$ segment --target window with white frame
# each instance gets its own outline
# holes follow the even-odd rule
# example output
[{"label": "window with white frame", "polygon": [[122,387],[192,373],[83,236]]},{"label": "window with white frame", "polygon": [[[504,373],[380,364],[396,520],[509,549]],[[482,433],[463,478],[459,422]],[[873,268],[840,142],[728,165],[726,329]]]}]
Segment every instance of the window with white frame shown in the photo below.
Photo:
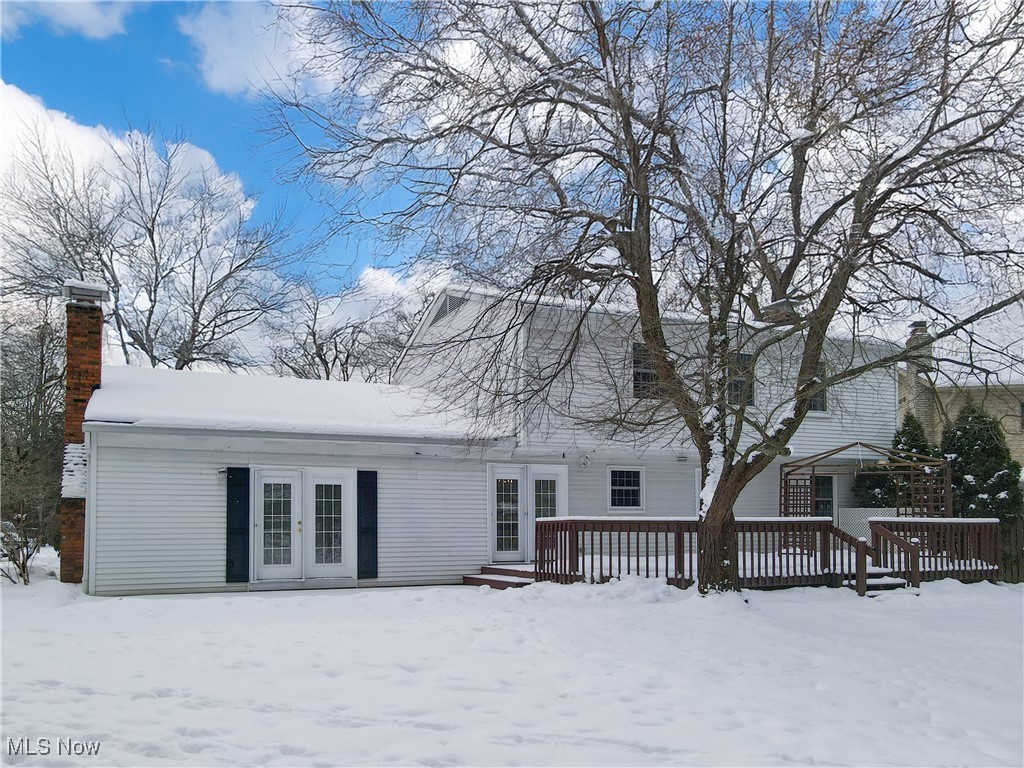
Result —
[{"label": "window with white frame", "polygon": [[731,355],[728,373],[727,390],[727,402],[731,405],[737,405],[750,406],[754,405],[754,394],[753,355],[748,353],[736,352]]},{"label": "window with white frame", "polygon": [[642,467],[609,467],[609,509],[614,510],[642,510],[644,506],[644,471]]},{"label": "window with white frame", "polygon": [[[828,406],[827,389],[823,387],[811,394],[809,411],[813,412],[828,412]],[[827,374],[825,363],[819,362],[816,368],[815,375],[819,380],[823,380]]]},{"label": "window with white frame", "polygon": [[639,399],[663,399],[667,396],[665,389],[660,383],[649,351],[646,345],[640,342],[632,342],[633,397]]}]

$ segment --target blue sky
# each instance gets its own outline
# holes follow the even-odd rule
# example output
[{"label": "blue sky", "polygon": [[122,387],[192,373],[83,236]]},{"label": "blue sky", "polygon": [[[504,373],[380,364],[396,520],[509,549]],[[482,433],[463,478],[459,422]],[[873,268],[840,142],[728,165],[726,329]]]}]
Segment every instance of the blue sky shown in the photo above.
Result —
[{"label": "blue sky", "polygon": [[[0,57],[1,78],[85,126],[101,125],[116,132],[155,125],[168,136],[182,131],[191,142],[211,153],[222,170],[239,174],[248,193],[260,200],[254,216],[260,221],[283,209],[285,222],[292,223],[296,241],[308,238],[328,212],[303,185],[284,183],[281,174],[291,147],[279,142],[272,145],[261,128],[265,123],[261,106],[247,82],[259,81],[269,63],[280,64],[282,43],[270,24],[271,14],[261,3],[212,3],[190,2],[38,4],[3,2],[3,42]],[[369,259],[369,246],[347,238],[334,238],[324,257],[334,264],[363,266]]]}]

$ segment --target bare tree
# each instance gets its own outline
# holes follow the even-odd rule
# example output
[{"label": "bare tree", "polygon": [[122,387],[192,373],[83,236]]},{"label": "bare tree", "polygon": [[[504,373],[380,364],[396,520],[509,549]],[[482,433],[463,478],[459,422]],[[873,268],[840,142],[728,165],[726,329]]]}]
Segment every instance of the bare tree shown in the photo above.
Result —
[{"label": "bare tree", "polygon": [[0,369],[0,424],[2,431],[0,450],[0,480],[3,490],[0,500],[0,518],[4,523],[3,540],[4,549],[17,571],[27,579],[27,565],[42,543],[59,544],[59,513],[64,421],[64,332],[62,314],[55,310],[53,299],[39,302],[4,302],[2,361]]},{"label": "bare tree", "polygon": [[280,338],[270,346],[272,367],[278,374],[310,379],[358,380],[390,383],[395,364],[424,306],[423,296],[371,296],[357,285],[326,296],[316,285],[307,284],[299,287],[290,311],[272,331]]},{"label": "bare tree", "polygon": [[131,132],[122,140],[110,140],[108,161],[81,167],[67,148],[47,143],[40,128],[30,145],[17,148],[13,174],[5,180],[3,238],[7,256],[4,267],[9,288],[31,296],[56,295],[64,279],[97,280],[107,285],[112,296],[108,314],[126,362],[140,357],[146,364],[182,369],[203,362],[233,367],[251,362],[243,337],[267,314],[280,310],[288,298],[288,283],[278,274],[289,260],[281,253],[282,232],[277,224],[254,226],[249,221],[253,203],[242,193],[236,179],[219,173],[206,156],[184,141],[161,141],[140,132]]},{"label": "bare tree", "polygon": [[[934,321],[933,337],[975,343],[973,325],[1024,298],[1022,251],[1024,24],[1021,2],[687,3],[505,3],[461,0],[408,6],[396,15],[385,5],[332,3],[297,17],[311,52],[305,74],[335,87],[276,94],[280,129],[301,139],[310,172],[372,195],[352,224],[370,222],[500,296],[516,298],[517,309],[478,334],[507,349],[543,295],[562,296],[574,314],[551,359],[522,371],[498,353],[479,369],[476,385],[495,411],[541,400],[556,408],[585,336],[606,320],[590,316],[606,302],[626,307],[651,388],[643,398],[612,398],[619,411],[578,418],[641,435],[672,428],[697,447],[702,473],[698,569],[702,591],[738,588],[733,505],[742,488],[781,455],[821,393],[867,373],[921,356],[925,343],[905,348],[876,343],[917,313]],[[754,375],[773,384],[771,398],[756,402],[743,395],[743,381]],[[407,189],[403,204],[381,210],[378,191]],[[618,375],[622,366],[607,360],[607,374]]]}]

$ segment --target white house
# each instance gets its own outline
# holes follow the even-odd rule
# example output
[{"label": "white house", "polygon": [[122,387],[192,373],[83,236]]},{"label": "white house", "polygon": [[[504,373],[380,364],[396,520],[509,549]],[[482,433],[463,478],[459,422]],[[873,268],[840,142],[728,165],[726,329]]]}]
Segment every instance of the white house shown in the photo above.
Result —
[{"label": "white house", "polygon": [[[574,413],[596,413],[614,397],[630,392],[643,375],[631,338],[610,310],[578,337],[579,354],[541,400],[511,404],[486,422],[479,417],[489,398],[473,403],[473,386],[482,391],[500,381],[477,377],[485,355],[508,354],[508,370],[524,377],[549,365],[560,334],[573,333],[572,307],[554,302],[534,306],[528,323],[506,322],[507,333],[473,335],[493,301],[482,293],[455,289],[440,293],[428,308],[400,364],[397,385],[312,381],[213,373],[105,367],[100,378],[100,293],[75,283],[69,287],[67,468],[62,516],[62,580],[81,581],[89,594],[118,594],[457,583],[487,564],[531,561],[535,518],[562,515],[692,516],[698,507],[699,469],[696,454],[677,433],[629,438],[574,423]],[[884,368],[826,394],[790,446],[797,457],[858,440],[887,445],[897,424],[895,372]],[[779,472],[767,471],[746,489],[735,510],[738,516],[777,515]],[[848,503],[849,478],[824,477],[818,482],[816,506],[822,513]],[[773,373],[751,372],[767,405],[773,402],[772,378],[789,375],[782,365]],[[440,409],[438,396],[456,391],[468,395],[461,409]],[[507,304],[496,318],[516,317],[517,310]],[[439,343],[465,332],[464,345]]]}]

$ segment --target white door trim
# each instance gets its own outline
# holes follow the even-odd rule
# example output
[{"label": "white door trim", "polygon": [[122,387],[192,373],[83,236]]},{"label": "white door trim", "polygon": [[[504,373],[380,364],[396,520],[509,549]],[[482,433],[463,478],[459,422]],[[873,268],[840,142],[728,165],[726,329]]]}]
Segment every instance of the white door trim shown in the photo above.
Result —
[{"label": "white door trim", "polygon": [[[568,465],[530,464],[511,464],[489,463],[487,467],[488,503],[488,556],[491,563],[512,562],[529,562],[533,559],[535,544],[536,497],[534,483],[540,479],[552,479],[556,481],[556,516],[568,516]],[[497,548],[497,525],[496,480],[505,478],[519,480],[519,549],[512,553],[498,553]]]},{"label": "white door trim", "polygon": [[[252,533],[250,551],[250,583],[286,581],[297,582],[320,579],[355,579],[357,574],[357,470],[352,468],[273,466],[251,466],[250,471],[250,529]],[[263,564],[263,482],[288,482],[292,484],[291,534],[292,562],[286,566]],[[317,484],[342,485],[342,534],[343,550],[341,563],[316,564],[316,523],[315,488]]]},{"label": "white door trim", "polygon": [[[304,482],[302,470],[287,468],[269,468],[252,471],[252,500],[251,507],[253,519],[252,556],[254,581],[302,579],[302,519]],[[265,514],[263,488],[265,483],[285,483],[291,486],[289,506],[289,562],[285,564],[264,564],[264,522]]]},{"label": "white door trim", "polygon": [[526,561],[534,560],[536,531],[536,493],[535,480],[550,479],[556,481],[556,504],[555,517],[568,516],[568,465],[550,465],[532,464],[527,466],[527,500],[528,510],[526,530],[524,536],[526,548]]},{"label": "white door trim", "polygon": [[[304,514],[304,527],[302,547],[303,578],[355,578],[357,574],[357,469],[317,468],[306,472],[306,480]],[[317,484],[341,485],[342,489],[342,561],[337,563],[316,564],[316,502],[315,489]]]},{"label": "white door trim", "polygon": [[[526,466],[521,464],[487,464],[488,488],[488,532],[489,540],[488,549],[490,562],[526,562],[526,550],[523,534],[526,524],[527,512],[524,491],[526,483]],[[499,552],[497,548],[497,534],[498,530],[496,488],[497,481],[503,479],[517,480],[517,493],[518,509],[517,513],[518,539],[518,547],[515,551]]]}]

